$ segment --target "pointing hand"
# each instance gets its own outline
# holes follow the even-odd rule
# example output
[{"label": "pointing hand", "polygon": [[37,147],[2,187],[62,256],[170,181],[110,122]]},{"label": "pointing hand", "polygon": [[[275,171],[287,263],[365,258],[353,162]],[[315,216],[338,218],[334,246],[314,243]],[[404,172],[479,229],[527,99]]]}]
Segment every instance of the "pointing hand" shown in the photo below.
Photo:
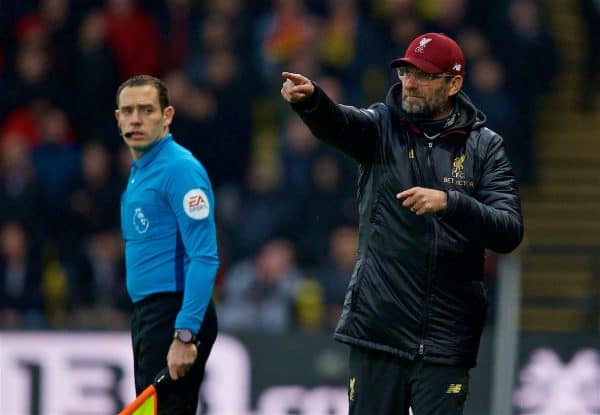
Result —
[{"label": "pointing hand", "polygon": [[282,86],[281,94],[286,101],[290,103],[297,103],[307,99],[314,93],[315,88],[311,80],[303,75],[289,72],[282,72],[282,77],[285,79]]}]

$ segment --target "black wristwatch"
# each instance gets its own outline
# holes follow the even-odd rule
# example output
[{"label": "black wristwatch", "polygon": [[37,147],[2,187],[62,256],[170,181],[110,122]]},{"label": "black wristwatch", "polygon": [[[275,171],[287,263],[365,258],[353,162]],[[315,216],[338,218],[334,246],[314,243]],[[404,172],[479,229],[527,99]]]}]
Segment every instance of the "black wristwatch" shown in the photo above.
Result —
[{"label": "black wristwatch", "polygon": [[192,330],[184,329],[176,329],[174,332],[173,339],[179,340],[181,342],[186,344],[195,343],[196,343],[196,336],[190,331]]}]

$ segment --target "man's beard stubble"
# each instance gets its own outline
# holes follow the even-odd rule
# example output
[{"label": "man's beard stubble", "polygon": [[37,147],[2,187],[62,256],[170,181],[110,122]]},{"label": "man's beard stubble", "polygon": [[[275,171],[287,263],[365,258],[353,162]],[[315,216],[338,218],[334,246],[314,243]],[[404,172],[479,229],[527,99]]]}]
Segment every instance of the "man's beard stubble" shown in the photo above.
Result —
[{"label": "man's beard stubble", "polygon": [[421,96],[422,100],[418,102],[410,102],[402,95],[402,109],[408,114],[422,118],[430,118],[434,119],[437,115],[442,113],[450,105],[448,101],[447,94],[448,87],[445,85],[435,90],[429,97]]}]

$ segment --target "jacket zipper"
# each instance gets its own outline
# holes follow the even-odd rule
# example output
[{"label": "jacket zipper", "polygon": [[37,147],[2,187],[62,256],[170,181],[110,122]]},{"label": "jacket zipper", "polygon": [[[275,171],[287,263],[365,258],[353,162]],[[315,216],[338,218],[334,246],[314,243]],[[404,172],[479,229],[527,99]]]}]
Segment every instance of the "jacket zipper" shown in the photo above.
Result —
[{"label": "jacket zipper", "polygon": [[[432,285],[434,274],[434,270],[435,258],[437,254],[437,235],[435,223],[433,218],[430,218],[430,229],[432,236],[432,249],[428,257],[426,280],[426,286],[424,306],[422,329],[421,340],[418,349],[418,357],[421,358],[425,355],[425,339],[427,331],[429,312],[429,305],[432,289]],[[426,163],[432,178],[435,178],[435,172],[433,168],[432,157],[432,150],[434,145],[434,141],[429,141],[428,144]],[[433,188],[433,183],[423,183],[428,187]]]},{"label": "jacket zipper", "polygon": [[434,188],[435,180],[436,180],[435,175],[435,170],[432,161],[432,150],[434,145],[434,141],[428,141],[427,145],[426,162],[426,167],[431,175],[428,177],[425,175],[422,169],[418,169],[421,183],[417,183],[417,185],[429,188]]},{"label": "jacket zipper", "polygon": [[432,162],[431,160],[432,156],[433,141],[428,141],[427,159],[426,159],[429,170],[433,173]]}]

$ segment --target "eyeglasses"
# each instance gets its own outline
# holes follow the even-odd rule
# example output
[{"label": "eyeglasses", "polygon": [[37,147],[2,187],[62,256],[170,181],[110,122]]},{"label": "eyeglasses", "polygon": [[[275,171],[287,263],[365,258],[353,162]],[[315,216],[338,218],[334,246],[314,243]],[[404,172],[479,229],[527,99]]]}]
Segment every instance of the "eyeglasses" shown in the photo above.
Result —
[{"label": "eyeglasses", "polygon": [[396,72],[399,79],[403,81],[409,76],[419,83],[424,84],[429,83],[435,79],[442,78],[451,78],[455,76],[447,73],[438,74],[424,72],[418,69],[414,68],[409,68],[405,66],[401,66],[396,68]]}]

